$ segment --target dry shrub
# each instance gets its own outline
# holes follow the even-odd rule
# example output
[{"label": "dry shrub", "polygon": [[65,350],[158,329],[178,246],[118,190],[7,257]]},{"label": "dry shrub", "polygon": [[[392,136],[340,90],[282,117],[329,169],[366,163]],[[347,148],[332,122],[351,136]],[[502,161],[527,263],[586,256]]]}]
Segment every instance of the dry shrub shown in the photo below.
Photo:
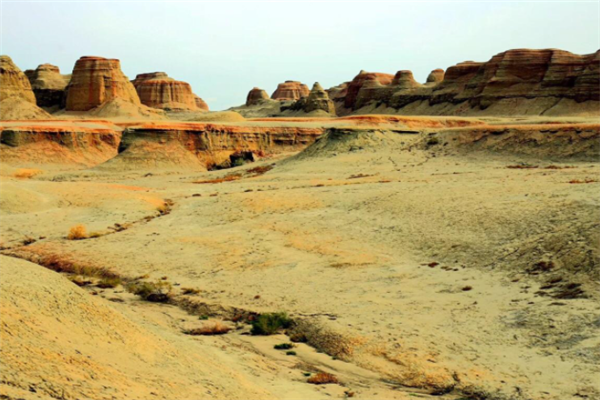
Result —
[{"label": "dry shrub", "polygon": [[43,173],[43,171],[38,169],[19,169],[12,175],[16,178],[23,179],[30,179],[33,177]]},{"label": "dry shrub", "polygon": [[172,298],[172,287],[170,283],[165,281],[158,280],[155,282],[134,282],[130,283],[125,287],[128,291],[140,297],[144,300],[152,302],[158,302],[162,303],[167,302]]},{"label": "dry shrub", "polygon": [[[63,254],[46,252],[40,254],[40,252],[34,252],[28,257],[24,257],[27,259],[54,271],[92,277],[109,278],[115,278],[119,277],[116,273],[104,267],[86,263],[77,262],[67,255]],[[40,257],[30,257],[34,254],[38,254]]]},{"label": "dry shrub", "polygon": [[522,164],[519,164],[515,165],[509,165],[505,168],[512,169],[536,169],[539,167],[536,165]]},{"label": "dry shrub", "polygon": [[580,179],[575,179],[570,181],[567,183],[574,184],[585,184],[599,182],[596,180],[592,179],[578,180]]},{"label": "dry shrub", "polygon": [[86,286],[92,283],[90,280],[85,280],[83,277],[79,276],[74,276],[69,278],[71,282],[81,287]]},{"label": "dry shrub", "polygon": [[344,360],[349,360],[354,353],[356,347],[364,344],[366,340],[360,336],[351,337],[335,332],[324,327],[314,319],[302,320],[297,321],[292,331],[288,333],[293,341],[304,341],[318,350],[335,357]]},{"label": "dry shrub", "polygon": [[86,231],[86,227],[82,224],[78,224],[70,228],[70,230],[67,237],[68,240],[80,240],[88,238]]},{"label": "dry shrub", "polygon": [[107,278],[103,278],[95,285],[99,288],[115,288],[121,284],[121,279],[118,277],[105,277]]},{"label": "dry shrub", "polygon": [[354,174],[349,176],[348,179],[354,179],[370,177],[375,176],[372,174],[364,174],[360,173],[358,174]]},{"label": "dry shrub", "polygon": [[234,174],[230,174],[223,177],[194,182],[194,183],[199,184],[213,184],[217,183],[228,182],[238,180],[242,178],[242,176],[239,172]]},{"label": "dry shrub", "polygon": [[200,290],[201,289],[184,287],[185,288],[181,288],[182,294],[187,295],[196,295],[200,293]]},{"label": "dry shrub", "polygon": [[257,176],[261,175],[273,169],[273,165],[268,165],[264,166],[258,166],[250,169],[245,172],[250,175]]},{"label": "dry shrub", "polygon": [[339,381],[335,375],[328,373],[324,372],[320,372],[308,378],[307,382],[311,384],[321,385],[322,384],[337,384],[340,382]]},{"label": "dry shrub", "polygon": [[226,325],[219,321],[214,321],[216,322],[208,323],[199,328],[190,329],[184,331],[185,334],[192,335],[220,335],[228,333],[232,329]]}]

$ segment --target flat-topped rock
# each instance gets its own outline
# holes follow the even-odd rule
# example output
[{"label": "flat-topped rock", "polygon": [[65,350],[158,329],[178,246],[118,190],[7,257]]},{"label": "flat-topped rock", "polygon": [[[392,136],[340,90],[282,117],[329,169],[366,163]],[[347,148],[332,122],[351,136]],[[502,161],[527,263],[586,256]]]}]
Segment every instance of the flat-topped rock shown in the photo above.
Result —
[{"label": "flat-topped rock", "polygon": [[79,59],[76,63],[67,89],[66,110],[71,111],[87,111],[113,99],[118,97],[135,104],[140,104],[140,99],[133,85],[122,72],[119,60],[86,56]]},{"label": "flat-topped rock", "polygon": [[62,75],[58,67],[51,64],[41,64],[34,70],[26,70],[25,72],[31,84],[36,100],[38,106],[48,108],[64,108],[66,99],[66,88],[70,80],[70,75]]},{"label": "flat-topped rock", "polygon": [[303,97],[307,97],[309,95],[310,91],[307,85],[297,81],[287,81],[283,83],[280,83],[275,91],[272,95],[271,98],[275,100],[283,101],[290,100],[297,100]]},{"label": "flat-topped rock", "polygon": [[344,101],[344,105],[346,108],[353,109],[357,100],[359,92],[365,83],[366,82],[372,81],[382,86],[386,86],[391,84],[394,78],[394,75],[383,73],[378,73],[368,72],[361,70],[348,85]]},{"label": "flat-topped rock", "polygon": [[[199,108],[190,84],[186,82],[176,80],[170,77],[164,72],[154,72],[150,73],[138,74],[132,82],[139,96],[141,103],[149,107],[166,110],[195,110]],[[203,109],[207,109],[207,105],[202,100],[203,105]]]}]

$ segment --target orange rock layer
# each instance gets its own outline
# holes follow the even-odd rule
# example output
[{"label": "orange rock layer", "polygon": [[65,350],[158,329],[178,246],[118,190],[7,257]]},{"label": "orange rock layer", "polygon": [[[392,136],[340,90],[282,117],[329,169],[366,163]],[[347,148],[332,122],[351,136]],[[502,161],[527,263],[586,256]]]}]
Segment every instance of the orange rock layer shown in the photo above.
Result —
[{"label": "orange rock layer", "polygon": [[113,99],[118,97],[135,104],[140,104],[140,100],[136,91],[133,85],[121,71],[120,61],[116,59],[109,59],[98,57],[81,57],[76,63],[67,89],[66,110],[71,111],[87,111]]},{"label": "orange rock layer", "polygon": [[292,100],[297,100],[301,98],[309,96],[310,91],[307,85],[297,81],[287,81],[283,83],[280,83],[275,91],[272,95],[271,98],[275,100],[283,101]]}]

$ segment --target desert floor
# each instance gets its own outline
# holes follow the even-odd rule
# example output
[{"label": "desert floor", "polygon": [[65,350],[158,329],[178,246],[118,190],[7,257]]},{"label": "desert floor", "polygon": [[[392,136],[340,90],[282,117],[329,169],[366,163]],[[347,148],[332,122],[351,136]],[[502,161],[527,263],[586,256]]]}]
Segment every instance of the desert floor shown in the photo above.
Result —
[{"label": "desert floor", "polygon": [[[599,163],[586,160],[509,153],[452,151],[452,143],[438,150],[421,147],[419,135],[376,131],[338,140],[327,138],[298,153],[279,154],[239,167],[213,172],[108,171],[37,167],[43,172],[28,179],[15,178],[15,168],[3,165],[0,179],[2,256],[3,370],[2,394],[10,398],[166,399],[241,398],[318,399],[322,398],[405,399],[411,398],[484,399],[600,399],[600,325],[598,257],[600,250]],[[174,301],[167,305],[143,302],[122,288],[100,289],[92,285],[80,288],[69,281],[69,274],[58,274],[14,256],[36,262],[49,255],[112,271],[126,279],[147,275],[149,281],[164,279],[174,285]],[[274,349],[272,345],[290,340],[283,335],[263,337],[247,336],[248,326],[231,321],[236,314],[284,311],[314,334],[308,344],[296,344],[296,357]],[[189,336],[181,330],[210,323],[215,319],[239,328],[220,336]],[[341,385],[307,385],[306,374],[319,371],[335,373]],[[82,240],[66,240],[70,228],[80,223],[97,236]],[[247,172],[258,165],[267,167],[260,176]],[[196,295],[182,295],[181,288],[199,288]]]}]

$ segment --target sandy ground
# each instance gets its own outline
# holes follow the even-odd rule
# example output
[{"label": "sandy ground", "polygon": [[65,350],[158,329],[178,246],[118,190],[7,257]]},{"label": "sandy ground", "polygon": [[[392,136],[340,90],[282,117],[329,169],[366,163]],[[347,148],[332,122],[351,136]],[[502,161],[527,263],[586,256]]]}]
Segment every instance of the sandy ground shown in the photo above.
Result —
[{"label": "sandy ground", "polygon": [[[284,338],[258,339],[236,333],[199,341],[181,334],[178,324],[198,319],[176,307],[146,304],[125,296],[123,303],[109,302],[112,292],[93,298],[58,275],[46,271],[34,284],[55,286],[86,305],[89,301],[144,331],[138,335],[158,337],[185,356],[211,361],[199,368],[193,359],[174,368],[157,368],[130,398],[143,398],[147,386],[165,389],[157,398],[186,398],[211,386],[214,397],[251,398],[300,398],[343,397],[348,389],[358,398],[404,398],[448,391],[447,398],[492,399],[599,399],[600,391],[599,232],[599,164],[595,162],[483,152],[470,153],[448,151],[454,145],[422,147],[422,136],[378,131],[343,140],[321,141],[299,154],[283,154],[261,163],[274,168],[259,177],[242,173],[262,162],[222,171],[187,174],[95,174],[88,171],[49,171],[29,179],[15,179],[9,171],[0,178],[1,239],[5,254],[62,254],[82,262],[99,264],[125,276],[169,277],[167,281],[202,290],[193,300],[215,310],[229,307],[256,312],[283,311],[335,337],[334,345],[311,343],[329,356],[304,345],[294,361],[272,350],[272,344]],[[345,377],[348,385],[316,388],[303,382],[302,370],[320,367]],[[8,377],[26,388],[34,369],[39,377],[48,372],[39,365],[18,366],[11,362]],[[212,372],[205,382],[183,381],[177,389],[163,387],[156,382],[194,370]],[[69,227],[84,223],[90,231],[109,231],[98,238],[75,241],[65,240]],[[46,302],[25,297],[9,311],[40,308]],[[30,357],[32,348],[2,347],[14,358]],[[221,183],[194,183],[240,172],[243,178]],[[174,201],[170,214],[159,216],[156,208],[166,199]],[[135,378],[135,370],[116,362],[124,381]],[[109,388],[92,387],[88,398],[106,398]],[[582,294],[564,296],[569,284],[582,288]],[[46,343],[28,336],[33,349],[46,349]],[[28,278],[15,266],[14,286]],[[49,375],[56,388],[72,386]],[[117,223],[128,227],[116,233],[107,228]],[[416,392],[397,391],[399,387],[421,388]],[[81,346],[95,347],[80,334]],[[3,276],[12,264],[2,259]],[[36,238],[36,242],[20,247],[25,238]],[[3,339],[23,345],[3,332]],[[96,348],[102,366],[103,348]],[[100,336],[108,330],[94,325]],[[127,354],[131,349],[112,349]],[[538,168],[508,168],[517,165]]]}]

